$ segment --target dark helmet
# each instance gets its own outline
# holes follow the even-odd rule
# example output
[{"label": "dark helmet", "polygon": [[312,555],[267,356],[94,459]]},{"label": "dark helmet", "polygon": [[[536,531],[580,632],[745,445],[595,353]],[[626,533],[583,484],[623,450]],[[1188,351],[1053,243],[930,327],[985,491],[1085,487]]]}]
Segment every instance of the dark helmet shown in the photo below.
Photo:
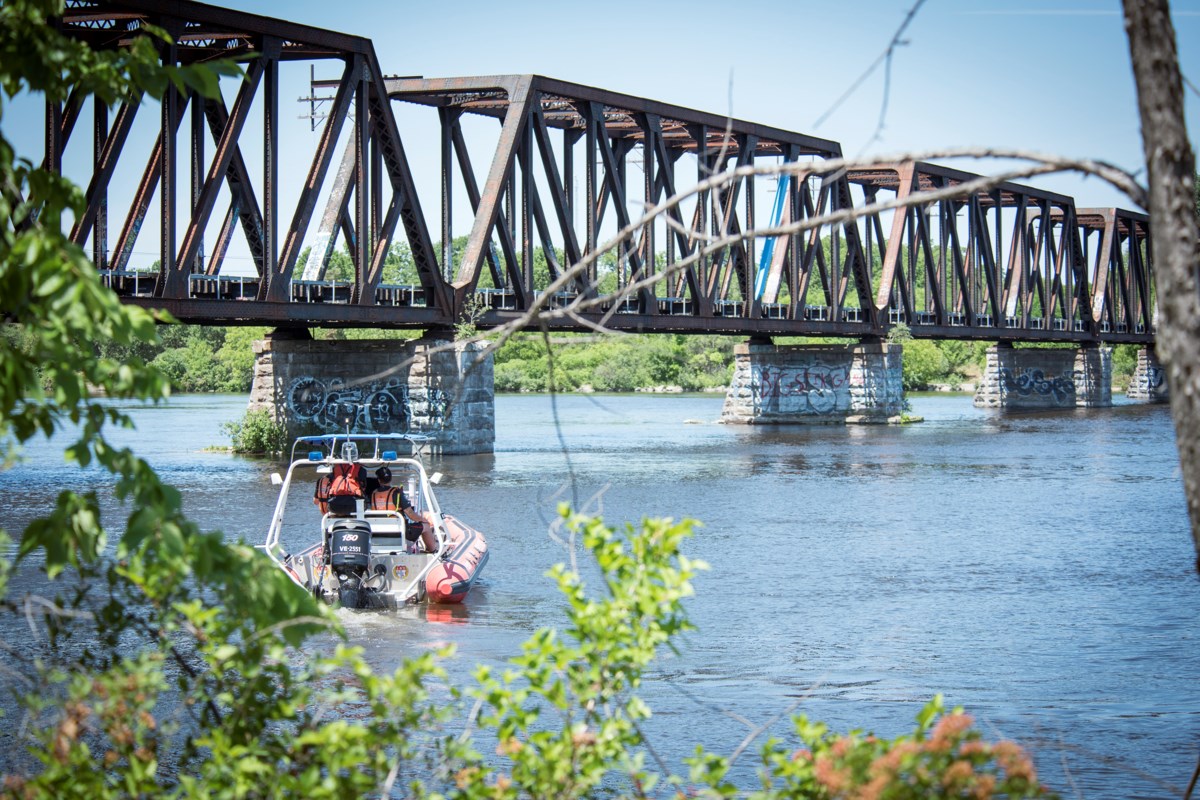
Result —
[{"label": "dark helmet", "polygon": [[382,466],[375,471],[376,476],[380,481],[385,482],[391,479],[392,475],[391,470],[386,466]]}]

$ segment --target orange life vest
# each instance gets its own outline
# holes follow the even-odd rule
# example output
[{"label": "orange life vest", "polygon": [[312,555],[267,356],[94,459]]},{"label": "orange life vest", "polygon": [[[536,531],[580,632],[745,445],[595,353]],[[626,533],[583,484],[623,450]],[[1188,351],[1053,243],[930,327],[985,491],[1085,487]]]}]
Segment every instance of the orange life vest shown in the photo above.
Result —
[{"label": "orange life vest", "polygon": [[333,469],[333,476],[329,492],[329,497],[342,496],[363,497],[364,493],[361,478],[361,467],[353,464],[336,464]]},{"label": "orange life vest", "polygon": [[390,486],[381,486],[372,493],[371,500],[371,506],[372,510],[399,510],[398,504],[399,498],[399,491],[398,487]]},{"label": "orange life vest", "polygon": [[318,479],[314,494],[314,502],[323,514],[328,512],[328,502],[330,495],[330,491],[332,480],[330,475],[321,475]]}]

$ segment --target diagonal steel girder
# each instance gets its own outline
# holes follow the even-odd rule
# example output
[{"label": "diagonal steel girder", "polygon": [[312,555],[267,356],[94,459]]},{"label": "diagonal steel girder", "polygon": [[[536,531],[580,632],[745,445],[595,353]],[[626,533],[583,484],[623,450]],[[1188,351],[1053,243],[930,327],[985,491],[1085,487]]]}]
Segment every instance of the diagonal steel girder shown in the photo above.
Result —
[{"label": "diagonal steel girder", "polygon": [[[392,191],[392,199],[387,218],[378,231],[385,244],[376,250],[372,271],[372,280],[378,282],[382,261],[396,221],[404,227],[419,277],[432,305],[453,319],[457,319],[453,292],[443,279],[396,120],[392,112],[383,74],[372,46],[364,55],[369,112],[374,122],[380,158]],[[363,302],[374,302],[373,283],[371,297]]]},{"label": "diagonal steel girder", "polygon": [[[261,299],[280,302],[287,300],[290,281],[298,260],[304,238],[317,204],[319,192],[333,158],[336,146],[353,94],[352,78],[362,69],[361,57],[355,55],[348,60],[337,88],[333,104],[322,132],[315,156],[299,198],[291,226],[286,233],[277,271],[269,276]],[[319,241],[312,247],[312,255],[322,254],[320,272],[311,276],[305,271],[304,278],[311,279],[321,276],[332,249]],[[337,222],[328,219],[328,230],[322,225],[321,231],[331,245],[333,227]]]},{"label": "diagonal steel girder", "polygon": [[269,68],[265,58],[251,64],[229,114],[217,136],[216,151],[193,211],[191,220],[182,241],[175,269],[170,272],[171,277],[161,294],[170,297],[182,297],[187,295],[187,275],[199,251],[201,240],[216,202],[221,185],[229,178],[229,171],[237,150],[237,143],[249,114],[249,110],[263,75]]}]

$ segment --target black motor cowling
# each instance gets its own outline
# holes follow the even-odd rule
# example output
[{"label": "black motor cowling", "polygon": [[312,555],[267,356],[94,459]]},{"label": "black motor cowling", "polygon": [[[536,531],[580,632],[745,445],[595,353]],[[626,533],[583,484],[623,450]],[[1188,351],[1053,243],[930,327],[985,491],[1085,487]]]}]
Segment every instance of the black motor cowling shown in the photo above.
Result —
[{"label": "black motor cowling", "polygon": [[343,607],[362,608],[369,606],[368,591],[362,585],[368,575],[371,546],[371,529],[365,521],[354,519],[344,519],[334,522],[330,532],[330,566],[338,581],[339,601]]}]

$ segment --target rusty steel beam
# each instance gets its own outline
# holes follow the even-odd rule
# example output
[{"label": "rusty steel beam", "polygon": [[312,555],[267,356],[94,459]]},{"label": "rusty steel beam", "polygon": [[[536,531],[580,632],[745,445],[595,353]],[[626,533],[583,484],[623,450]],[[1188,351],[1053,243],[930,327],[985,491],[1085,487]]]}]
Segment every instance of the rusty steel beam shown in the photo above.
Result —
[{"label": "rusty steel beam", "polygon": [[[250,174],[241,151],[240,143],[236,141],[230,145],[228,166],[224,171],[224,178],[230,194],[236,199],[239,220],[258,274],[263,275],[265,253],[263,216],[257,200]],[[223,99],[205,101],[205,112],[213,139],[219,142],[229,124],[230,114]],[[225,154],[218,148],[218,153],[223,158]]]},{"label": "rusty steel beam", "polygon": [[[469,151],[457,117],[449,120],[450,129],[449,135],[455,160],[463,179],[472,211],[478,214],[482,198],[470,159]],[[494,285],[503,285],[502,268],[494,247],[490,241],[486,243],[485,254]],[[445,261],[446,279],[452,279],[451,271],[452,261]],[[443,185],[448,187],[452,177],[448,172],[443,178]],[[447,208],[452,207],[452,199],[448,196],[445,201]],[[447,233],[452,234],[451,227],[447,222],[446,227]],[[511,247],[506,240],[506,251],[510,251]],[[507,230],[502,221],[501,230]],[[443,246],[448,247],[444,241]]]},{"label": "rusty steel beam", "polygon": [[136,35],[142,21],[169,17],[199,26],[176,34],[184,37],[184,44],[195,39],[209,39],[212,44],[192,43],[199,57],[227,57],[231,48],[227,43],[232,39],[252,45],[259,36],[275,36],[286,43],[280,55],[284,60],[338,58],[348,52],[361,52],[371,43],[363,38],[269,17],[183,0],[69,0],[63,16],[63,31],[98,48],[120,46],[122,38]]},{"label": "rusty steel beam", "polygon": [[[217,138],[216,151],[194,205],[190,222],[184,236],[177,261],[179,274],[186,275],[191,272],[191,266],[201,251],[201,241],[222,184],[227,180],[243,127],[249,115],[249,110],[265,72],[271,70],[264,58],[252,64],[234,102],[233,107]],[[165,295],[175,297],[183,296],[173,291]],[[169,227],[164,220],[164,228]]]},{"label": "rusty steel beam", "polygon": [[[333,182],[319,226],[316,240],[311,247],[302,275],[303,281],[323,280],[330,259],[336,246],[336,238],[347,212],[350,194],[354,187],[355,153],[353,146],[348,146],[344,152]],[[315,204],[317,183],[310,194],[302,196],[301,203],[310,198]],[[347,91],[342,108],[348,110],[353,91]],[[295,227],[288,237],[300,238],[300,229]],[[354,237],[347,235],[346,239],[348,244]],[[332,117],[327,124],[327,128],[334,123]],[[318,150],[318,159],[322,159],[322,152]]]},{"label": "rusty steel beam", "polygon": [[[76,244],[82,245],[92,231],[102,205],[106,205],[107,189],[141,101],[140,96],[126,100],[121,104],[112,128],[107,131],[95,159],[92,176],[85,194],[86,204],[84,212],[76,222],[71,233],[71,240]],[[61,159],[61,152],[54,158]]]},{"label": "rusty steel beam", "polygon": [[[113,269],[120,271],[126,269],[137,237],[150,206],[153,194],[156,190],[160,179],[162,163],[161,141],[156,141],[149,158],[114,248],[112,261]],[[124,105],[118,115],[118,121],[109,135],[109,141],[112,141],[121,125],[120,116],[127,110]],[[120,148],[124,141],[123,136],[112,157],[113,168],[121,152]],[[128,103],[130,117],[136,111],[137,105]],[[93,185],[100,176],[99,173],[93,176]]]},{"label": "rusty steel beam", "polygon": [[[458,320],[457,295],[443,277],[425,219],[406,153],[384,84],[385,79],[373,48],[368,41],[363,57],[370,79],[368,85],[370,113],[375,121],[383,170],[388,180],[398,215],[398,222],[403,226],[417,271],[428,302],[453,320]],[[390,240],[392,230],[383,230],[380,235]]]},{"label": "rusty steel beam", "polygon": [[[319,192],[333,158],[337,140],[342,130],[352,97],[352,76],[361,70],[361,57],[356,55],[347,60],[342,77],[338,83],[331,110],[321,134],[316,153],[300,195],[292,222],[286,233],[277,272],[268,273],[262,300],[286,301],[290,284],[308,227],[317,204]],[[319,273],[313,277],[320,277],[328,262],[329,252],[322,247],[324,254]],[[331,221],[327,230],[322,225],[322,234],[330,238],[335,224]],[[313,246],[312,253],[318,253],[319,244]],[[310,278],[306,269],[303,277]]]}]

